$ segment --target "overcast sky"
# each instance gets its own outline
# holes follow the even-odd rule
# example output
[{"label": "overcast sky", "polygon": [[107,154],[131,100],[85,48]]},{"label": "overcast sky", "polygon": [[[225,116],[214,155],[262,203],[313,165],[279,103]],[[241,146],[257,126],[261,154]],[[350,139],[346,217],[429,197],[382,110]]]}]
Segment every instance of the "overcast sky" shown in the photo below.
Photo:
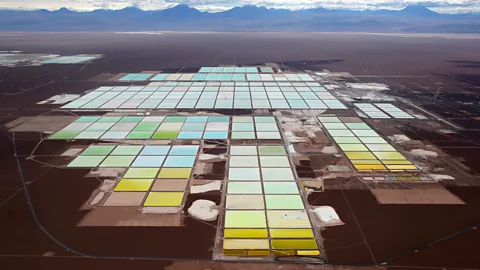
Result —
[{"label": "overcast sky", "polygon": [[422,4],[438,12],[445,13],[468,12],[480,12],[480,0],[0,0],[0,8],[5,9],[45,9],[54,10],[63,7],[80,11],[87,11],[97,9],[120,9],[129,6],[135,6],[144,10],[161,9],[172,7],[178,4],[185,4],[203,11],[216,12],[232,8],[236,6],[251,5],[263,6],[275,8],[285,8],[293,10],[309,8],[322,7],[334,9],[338,8],[345,9],[400,9],[408,5],[417,4]]}]

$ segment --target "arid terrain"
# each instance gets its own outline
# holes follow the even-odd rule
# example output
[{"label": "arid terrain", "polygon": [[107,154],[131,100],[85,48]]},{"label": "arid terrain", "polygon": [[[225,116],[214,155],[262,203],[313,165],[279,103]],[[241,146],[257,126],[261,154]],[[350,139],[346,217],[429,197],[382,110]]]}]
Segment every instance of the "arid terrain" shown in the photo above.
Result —
[{"label": "arid terrain", "polygon": [[[307,195],[310,206],[328,205],[334,208],[345,225],[321,228],[323,250],[330,265],[371,266],[386,263],[387,269],[413,269],[480,268],[477,247],[480,237],[478,230],[461,231],[480,224],[480,187],[478,157],[480,153],[480,35],[391,35],[360,33],[196,33],[170,32],[148,34],[104,33],[32,33],[10,32],[0,34],[0,51],[19,51],[30,54],[57,54],[61,55],[102,54],[102,58],[83,64],[47,64],[36,66],[0,67],[0,123],[4,125],[23,117],[69,115],[56,104],[36,104],[57,94],[79,94],[106,85],[146,85],[146,82],[118,82],[113,79],[121,73],[192,73],[205,66],[256,66],[275,65],[284,71],[324,73],[322,84],[377,83],[389,86],[388,95],[404,100],[401,107],[428,116],[429,120],[364,120],[384,136],[401,133],[440,154],[438,160],[418,158],[418,162],[429,166],[430,173],[455,175],[454,180],[419,183],[370,183],[357,174],[325,180],[321,191]],[[41,132],[10,132],[8,126],[3,126],[0,136],[0,158],[2,170],[0,181],[0,269],[130,269],[144,266],[162,269],[246,269],[250,265],[211,262],[217,231],[217,221],[203,222],[184,215],[179,227],[133,226],[82,226],[92,210],[84,205],[99,184],[99,178],[86,176],[88,169],[64,169],[60,154],[72,146],[87,147],[89,140],[45,140]],[[372,190],[378,189],[397,190],[423,188],[428,191],[431,187],[441,189],[464,203],[460,204],[433,203],[425,204],[409,203],[379,204]],[[305,178],[315,179],[323,168],[312,160],[297,167],[297,173],[305,169]],[[188,196],[184,211],[197,199],[207,199],[222,204],[220,191]],[[229,116],[252,114],[254,110],[233,110],[209,110]],[[326,111],[339,116],[356,116],[350,104],[348,112]],[[73,112],[82,116],[104,114],[97,112]],[[288,269],[306,269],[295,265],[284,265]],[[422,245],[442,239],[424,250]],[[171,114],[185,113],[189,110],[171,110]],[[222,181],[224,172],[222,168],[216,171]],[[410,150],[409,146],[401,145],[402,151]],[[288,110],[283,110],[281,116],[289,116]]]}]

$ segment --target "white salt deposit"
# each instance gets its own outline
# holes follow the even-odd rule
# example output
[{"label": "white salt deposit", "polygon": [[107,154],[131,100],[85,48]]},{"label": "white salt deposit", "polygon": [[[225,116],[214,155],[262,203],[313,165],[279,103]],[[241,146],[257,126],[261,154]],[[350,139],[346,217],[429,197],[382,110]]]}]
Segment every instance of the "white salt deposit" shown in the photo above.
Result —
[{"label": "white salt deposit", "polygon": [[215,203],[211,201],[207,200],[200,199],[195,201],[188,210],[188,214],[195,218],[205,221],[212,221],[216,220],[219,213],[220,212],[216,209],[217,207]]},{"label": "white salt deposit", "polygon": [[80,154],[84,149],[85,148],[71,148],[67,150],[60,155],[62,156],[76,156]]},{"label": "white salt deposit", "polygon": [[103,197],[104,197],[105,193],[103,192],[99,192],[95,197],[90,203],[90,205],[95,205],[100,202]]},{"label": "white salt deposit", "polygon": [[100,191],[103,192],[108,192],[112,190],[116,183],[116,181],[114,180],[104,180],[102,184],[99,188]]},{"label": "white salt deposit", "polygon": [[409,139],[406,135],[400,134],[394,134],[393,136],[389,136],[389,139],[394,142],[398,143],[402,143],[405,142],[410,141],[410,137]]},{"label": "white salt deposit", "polygon": [[412,155],[425,158],[430,157],[436,157],[439,155],[436,152],[432,151],[425,150],[421,149],[412,149],[410,152]]},{"label": "white salt deposit", "polygon": [[190,191],[191,194],[206,193],[204,192],[220,190],[221,189],[222,181],[213,181],[209,183],[208,184],[195,186],[191,186]]},{"label": "white salt deposit", "polygon": [[76,94],[59,94],[61,95],[56,95],[49,98],[45,100],[39,102],[36,104],[63,104],[74,100],[80,97],[80,95]]},{"label": "white salt deposit", "polygon": [[432,179],[436,181],[445,180],[454,180],[455,178],[449,175],[433,174],[428,174],[428,176],[432,178]]},{"label": "white salt deposit", "polygon": [[382,91],[389,90],[389,89],[388,85],[376,83],[346,83],[346,86],[356,90],[361,90],[378,91]]},{"label": "white salt deposit", "polygon": [[341,88],[341,86],[333,84],[325,84],[324,87],[329,90],[333,90],[336,89]]},{"label": "white salt deposit", "polygon": [[326,146],[322,149],[322,153],[327,154],[337,154],[338,152],[338,150],[334,147],[336,146]]},{"label": "white salt deposit", "polygon": [[344,225],[344,223],[339,217],[335,210],[330,206],[320,206],[314,209],[314,211],[316,215],[320,220],[322,225],[325,226],[333,226]]}]

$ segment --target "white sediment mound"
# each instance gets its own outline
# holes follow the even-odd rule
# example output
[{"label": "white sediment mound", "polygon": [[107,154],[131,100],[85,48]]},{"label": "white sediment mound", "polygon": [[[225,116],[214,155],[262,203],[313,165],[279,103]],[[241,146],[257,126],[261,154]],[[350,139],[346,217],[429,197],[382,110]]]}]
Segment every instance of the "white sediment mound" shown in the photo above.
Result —
[{"label": "white sediment mound", "polygon": [[39,102],[36,104],[64,104],[68,102],[72,101],[80,97],[80,95],[76,94],[59,94],[61,95],[56,95],[49,98],[45,100]]},{"label": "white sediment mound", "polygon": [[415,118],[423,120],[428,120],[428,117],[424,115],[416,113],[412,113],[411,111],[408,111],[408,113],[415,117]]},{"label": "white sediment mound", "polygon": [[400,134],[394,134],[393,136],[389,136],[389,139],[394,142],[398,143],[402,143],[405,142],[410,141],[410,137],[409,139],[406,135]]},{"label": "white sediment mound", "polygon": [[366,94],[361,97],[361,100],[367,101],[395,101],[395,99],[386,95],[381,94],[377,93],[381,90],[377,90],[379,91],[371,92],[366,92]]},{"label": "white sediment mound", "polygon": [[414,149],[409,152],[412,154],[412,155],[425,158],[430,157],[436,157],[439,155],[436,152],[432,151],[425,150],[421,149]]},{"label": "white sediment mound", "polygon": [[436,130],[442,133],[449,134],[455,134],[456,132],[452,130],[446,129],[440,129]]},{"label": "white sediment mound", "polygon": [[341,88],[341,86],[333,84],[325,84],[324,87],[329,90],[333,90],[336,89]]},{"label": "white sediment mound", "polygon": [[289,144],[287,149],[290,154],[295,154],[297,153],[295,149],[293,144]]},{"label": "white sediment mound", "polygon": [[99,192],[90,203],[90,205],[95,205],[100,202],[103,197],[104,197],[105,193],[103,192]]},{"label": "white sediment mound", "polygon": [[350,88],[357,90],[361,90],[378,91],[382,91],[389,90],[389,88],[388,86],[384,84],[374,83],[346,83],[346,87],[347,86]]},{"label": "white sediment mound", "polygon": [[339,98],[347,102],[354,102],[355,100],[350,96],[345,94],[337,93],[336,93]]},{"label": "white sediment mound", "polygon": [[327,154],[337,154],[338,152],[338,150],[334,147],[336,146],[326,146],[322,149],[322,153]]},{"label": "white sediment mound", "polygon": [[433,174],[428,174],[428,176],[432,178],[432,179],[436,181],[445,180],[454,180],[455,178],[449,175]]},{"label": "white sediment mound", "polygon": [[116,181],[114,180],[104,180],[102,184],[99,188],[100,191],[103,192],[108,192],[112,190],[116,183]]},{"label": "white sediment mound", "polygon": [[67,150],[60,155],[62,156],[76,156],[80,154],[84,149],[85,148],[71,148]]},{"label": "white sediment mound", "polygon": [[109,177],[113,178],[118,177],[124,175],[124,174],[126,170],[125,168],[94,168],[93,170],[88,173],[86,177]]},{"label": "white sediment mound", "polygon": [[307,138],[298,137],[291,131],[285,131],[284,134],[288,141],[292,143],[297,142],[306,142],[307,140]]},{"label": "white sediment mound", "polygon": [[215,203],[211,201],[207,200],[200,199],[195,201],[188,210],[188,214],[195,218],[205,221],[212,221],[216,220],[219,213],[220,212],[216,209],[217,207]]},{"label": "white sediment mound", "polygon": [[199,156],[199,160],[204,162],[211,163],[216,162],[220,162],[226,159],[224,155],[223,154],[219,155],[206,154],[202,154]]},{"label": "white sediment mound", "polygon": [[316,215],[321,221],[322,226],[333,226],[344,225],[344,223],[339,217],[335,210],[330,206],[320,206],[314,209],[314,211]]},{"label": "white sediment mound", "polygon": [[222,183],[222,181],[213,181],[209,183],[208,184],[195,186],[191,186],[190,191],[191,194],[206,193],[204,192],[220,190]]}]

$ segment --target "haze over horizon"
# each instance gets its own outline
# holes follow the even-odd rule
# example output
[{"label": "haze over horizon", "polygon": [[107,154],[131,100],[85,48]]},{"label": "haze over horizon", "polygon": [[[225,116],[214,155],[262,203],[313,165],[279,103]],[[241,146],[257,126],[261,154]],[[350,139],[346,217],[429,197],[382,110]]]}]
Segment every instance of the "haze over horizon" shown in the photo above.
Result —
[{"label": "haze over horizon", "polygon": [[242,6],[249,5],[261,6],[269,8],[296,10],[315,8],[340,9],[347,10],[378,10],[382,9],[399,10],[411,5],[421,5],[439,13],[471,13],[480,12],[480,1],[474,0],[339,0],[296,0],[292,1],[288,0],[84,0],[26,0],[22,1],[14,0],[0,0],[0,9],[29,10],[43,9],[52,10],[57,10],[61,8],[65,8],[77,11],[89,11],[101,9],[111,9],[116,10],[128,7],[135,7],[144,10],[162,10],[170,8],[180,4],[187,5],[200,11],[213,12],[219,12]]}]

